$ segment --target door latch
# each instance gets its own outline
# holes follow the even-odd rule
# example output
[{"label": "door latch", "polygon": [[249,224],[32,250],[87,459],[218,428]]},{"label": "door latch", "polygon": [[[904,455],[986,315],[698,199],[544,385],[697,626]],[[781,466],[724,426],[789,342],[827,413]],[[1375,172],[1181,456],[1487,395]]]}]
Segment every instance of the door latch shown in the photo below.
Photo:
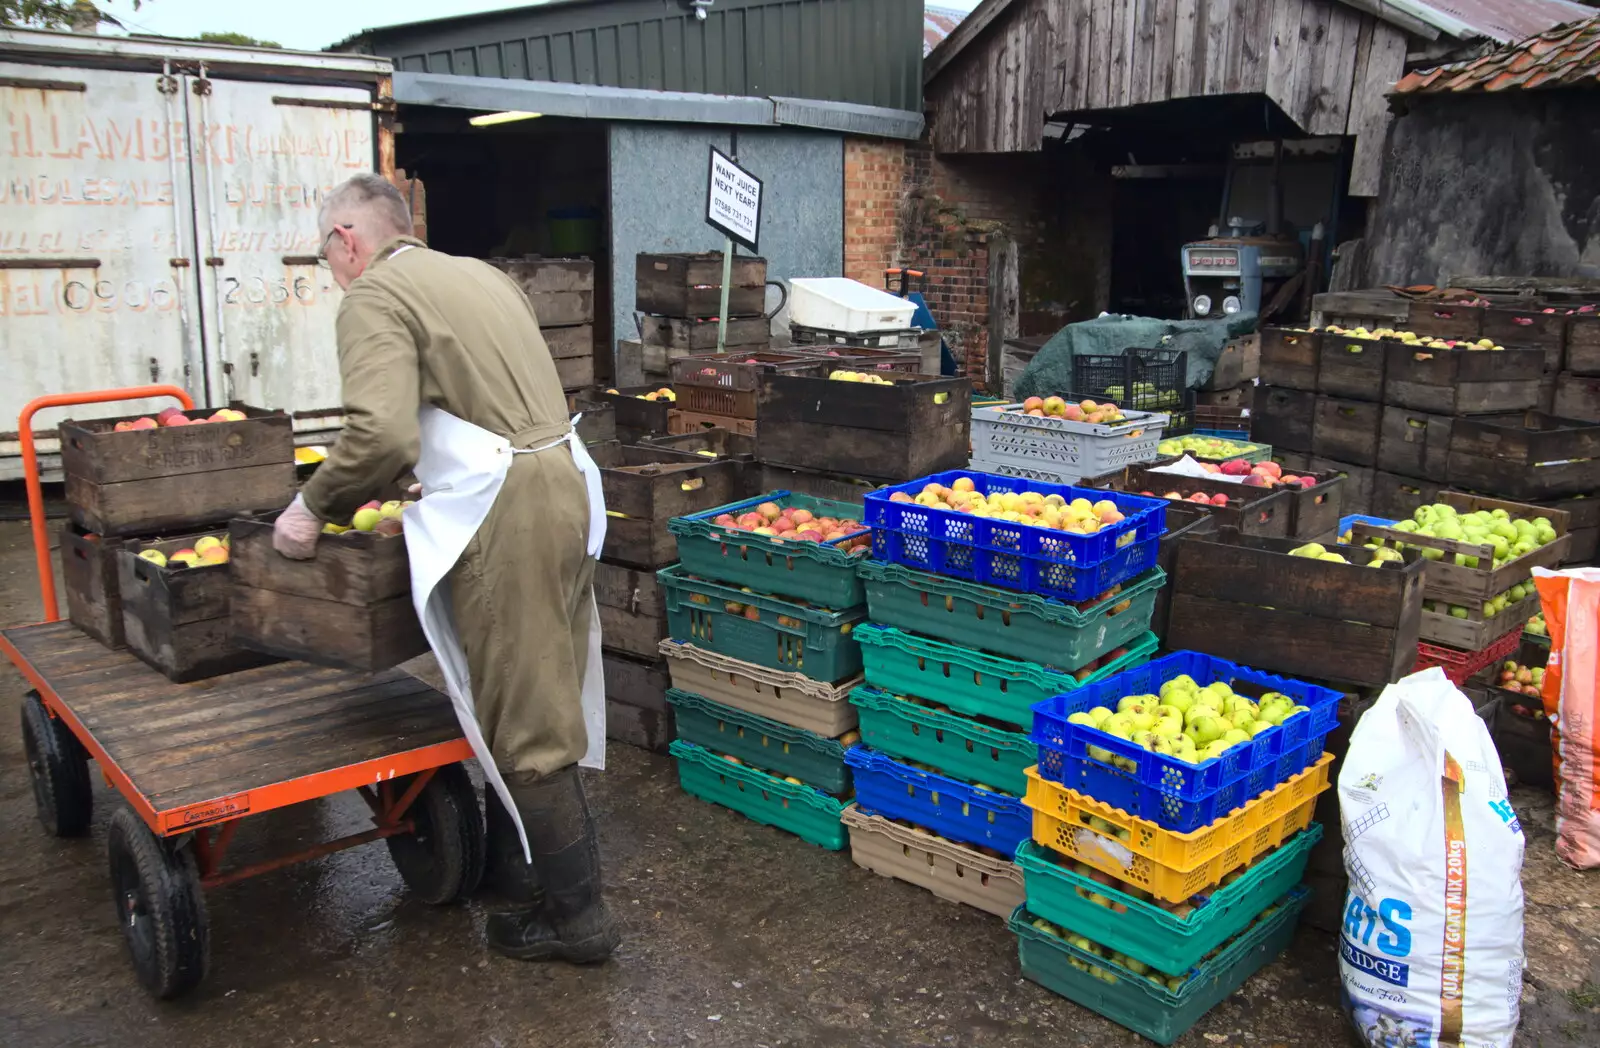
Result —
[{"label": "door latch", "polygon": [[258,377],[260,373],[260,355],[259,351],[252,351],[250,355],[250,367],[252,377]]},{"label": "door latch", "polygon": [[153,384],[159,382],[160,369],[159,362],[156,357],[149,357],[149,368],[150,380]]}]

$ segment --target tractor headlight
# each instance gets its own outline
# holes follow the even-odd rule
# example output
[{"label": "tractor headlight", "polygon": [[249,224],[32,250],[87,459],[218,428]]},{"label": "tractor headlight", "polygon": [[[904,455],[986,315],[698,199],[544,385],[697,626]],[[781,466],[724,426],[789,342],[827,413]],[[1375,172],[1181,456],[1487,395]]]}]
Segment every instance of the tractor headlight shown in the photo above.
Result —
[{"label": "tractor headlight", "polygon": [[1224,298],[1222,303],[1223,313],[1230,315],[1240,312],[1242,305],[1240,299],[1236,296],[1231,295]]},{"label": "tractor headlight", "polygon": [[1210,314],[1212,303],[1210,296],[1202,294],[1195,297],[1192,304],[1193,309],[1196,315],[1202,317]]}]

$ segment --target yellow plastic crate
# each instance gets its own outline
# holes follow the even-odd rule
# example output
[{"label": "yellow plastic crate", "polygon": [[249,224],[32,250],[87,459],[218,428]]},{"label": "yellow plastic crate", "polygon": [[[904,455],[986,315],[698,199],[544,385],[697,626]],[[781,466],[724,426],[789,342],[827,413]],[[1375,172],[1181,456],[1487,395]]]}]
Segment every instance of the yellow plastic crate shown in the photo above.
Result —
[{"label": "yellow plastic crate", "polygon": [[[1226,817],[1187,835],[1169,830],[1039,777],[1036,768],[1026,769],[1028,788],[1025,803],[1033,810],[1033,838],[1038,843],[1171,902],[1183,902],[1196,893],[1220,882],[1223,876],[1258,859],[1310,824],[1318,795],[1328,788],[1333,755],[1326,754],[1316,763]],[[1109,835],[1089,825],[1091,819],[1103,820],[1114,832]]]}]

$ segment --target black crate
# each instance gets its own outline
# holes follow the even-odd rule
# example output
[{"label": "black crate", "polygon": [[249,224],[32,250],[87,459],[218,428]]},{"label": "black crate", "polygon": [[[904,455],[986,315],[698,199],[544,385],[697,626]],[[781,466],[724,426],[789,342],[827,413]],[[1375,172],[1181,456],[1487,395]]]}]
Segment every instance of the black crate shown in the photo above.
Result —
[{"label": "black crate", "polygon": [[1187,387],[1187,351],[1130,348],[1121,354],[1109,355],[1079,354],[1073,359],[1073,390],[1081,397],[1112,401],[1126,410],[1158,411],[1171,415],[1171,421],[1163,435],[1170,437],[1192,432],[1194,425],[1194,392]]}]

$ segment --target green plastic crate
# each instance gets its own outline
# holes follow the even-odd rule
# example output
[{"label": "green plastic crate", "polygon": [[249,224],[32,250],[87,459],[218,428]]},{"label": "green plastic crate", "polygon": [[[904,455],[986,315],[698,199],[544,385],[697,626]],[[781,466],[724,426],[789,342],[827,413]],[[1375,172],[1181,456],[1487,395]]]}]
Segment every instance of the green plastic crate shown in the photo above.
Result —
[{"label": "green plastic crate", "polygon": [[861,646],[866,683],[889,692],[935,700],[964,715],[990,718],[1027,729],[1032,726],[1032,705],[1148,661],[1160,643],[1154,633],[1148,631],[1127,646],[1127,652],[1078,681],[1075,675],[1049,669],[1034,662],[993,655],[875,624],[859,626],[853,633]]},{"label": "green plastic crate", "polygon": [[1025,733],[997,729],[965,717],[928,708],[876,688],[860,686],[852,691],[850,701],[858,708],[859,724],[863,744],[888,755],[928,764],[959,780],[990,787],[1020,798],[1027,792],[1027,779],[1022,770],[1037,761],[1037,747]]},{"label": "green plastic crate", "polygon": [[679,738],[719,753],[731,755],[773,775],[793,777],[831,794],[848,797],[851,777],[844,763],[845,747],[840,742],[775,720],[715,702],[703,696],[678,689],[668,689],[666,699],[675,709],[675,722]]},{"label": "green plastic crate", "polygon": [[[1157,1043],[1168,1046],[1290,945],[1300,913],[1310,899],[1310,890],[1301,886],[1279,900],[1277,911],[1231,940],[1217,956],[1199,965],[1176,993],[1097,955],[1081,949],[1052,934],[1033,927],[1026,905],[1014,911],[1007,925],[1018,937],[1020,963],[1024,977]],[[1087,970],[1092,964],[1116,979],[1110,983]]]},{"label": "green plastic crate", "polygon": [[[660,570],[656,576],[665,593],[670,638],[772,669],[801,673],[820,682],[836,682],[861,673],[861,651],[850,631],[867,617],[864,605],[840,611],[811,607],[767,595],[742,591],[735,587],[693,578],[679,565]],[[748,608],[755,608],[760,618],[747,618]]]},{"label": "green plastic crate", "polygon": [[[1119,593],[1083,610],[1057,600],[916,571],[897,564],[868,560],[857,565],[864,582],[871,621],[1008,657],[1034,661],[1070,673],[1115,648],[1128,645],[1148,631],[1158,590],[1165,582],[1165,573],[1157,566],[1124,585]],[[1129,600],[1129,607],[1113,615],[1111,609]]]},{"label": "green plastic crate", "polygon": [[668,530],[676,537],[680,561],[688,573],[766,592],[808,601],[830,608],[849,608],[864,602],[863,586],[855,571],[855,564],[871,555],[867,547],[852,555],[832,544],[804,541],[790,541],[724,528],[712,522],[718,515],[750,511],[765,501],[808,510],[816,516],[862,521],[864,514],[863,504],[835,501],[787,491],[779,491],[670,520]]},{"label": "green plastic crate", "polygon": [[[1184,973],[1200,962],[1204,955],[1248,926],[1257,915],[1301,881],[1312,849],[1324,834],[1321,824],[1314,823],[1245,871],[1242,877],[1216,890],[1203,905],[1185,918],[1076,873],[1051,858],[1054,853],[1030,840],[1018,849],[1015,860],[1024,873],[1028,906],[1035,915],[1062,926],[1165,973]],[[1090,901],[1090,893],[1107,899],[1109,907]]]},{"label": "green plastic crate", "polygon": [[846,803],[808,786],[798,785],[742,764],[734,764],[703,748],[681,740],[673,740],[668,750],[677,761],[680,783],[685,791],[704,801],[730,808],[757,822],[795,834],[810,843],[829,850],[843,850],[849,837],[840,817]]}]

